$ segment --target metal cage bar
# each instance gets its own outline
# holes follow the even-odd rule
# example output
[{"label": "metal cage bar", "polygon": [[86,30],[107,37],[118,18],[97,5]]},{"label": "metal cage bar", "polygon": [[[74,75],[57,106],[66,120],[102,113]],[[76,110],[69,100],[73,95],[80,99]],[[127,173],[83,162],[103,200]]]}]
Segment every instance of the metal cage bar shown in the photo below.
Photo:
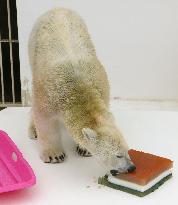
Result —
[{"label": "metal cage bar", "polygon": [[[16,15],[16,1],[14,0],[0,0],[0,6],[3,5],[1,12],[2,12],[0,15],[3,15],[5,11],[5,17],[3,21],[1,21],[2,24],[0,25],[1,29],[0,34],[0,71],[1,93],[2,97],[0,101],[0,107],[11,106],[22,106],[22,104],[21,100],[19,101],[21,94],[19,94],[18,89],[22,90],[19,81],[20,78],[19,73],[18,67],[13,67],[15,66],[19,66],[17,62],[18,62],[17,57],[18,56],[15,50],[16,50],[19,43],[18,39],[17,23],[16,18],[14,22],[14,19]],[[4,78],[6,75],[6,69],[8,69],[9,82],[8,87],[9,87],[11,91],[7,92],[6,87],[7,89],[7,80],[6,82]],[[8,59],[4,55],[5,50],[4,46],[5,44],[9,46],[8,50],[9,54]],[[4,67],[6,63],[3,62],[8,62],[8,67]],[[11,95],[11,99],[6,98],[9,94]],[[3,36],[1,35],[1,30],[2,32]],[[6,49],[7,51],[7,46]]]},{"label": "metal cage bar", "polygon": [[7,4],[8,18],[8,24],[9,34],[9,38],[10,54],[10,58],[11,74],[12,86],[12,90],[13,104],[15,104],[15,96],[14,81],[14,71],[13,64],[14,66],[13,61],[12,47],[11,36],[12,38],[11,31],[11,26],[10,11],[10,4],[9,0],[7,0]]},{"label": "metal cage bar", "polygon": [[1,47],[1,32],[0,34],[0,64],[1,78],[1,86],[2,100],[2,106],[3,106],[5,102],[4,95],[4,85],[3,72],[2,58]]}]

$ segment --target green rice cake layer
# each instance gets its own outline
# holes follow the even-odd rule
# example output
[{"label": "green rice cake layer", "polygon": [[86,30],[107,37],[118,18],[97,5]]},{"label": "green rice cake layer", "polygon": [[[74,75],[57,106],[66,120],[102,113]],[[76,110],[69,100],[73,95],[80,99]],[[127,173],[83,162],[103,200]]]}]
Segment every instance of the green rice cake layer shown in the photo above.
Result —
[{"label": "green rice cake layer", "polygon": [[129,188],[119,185],[114,184],[108,181],[107,178],[108,178],[107,176],[101,177],[98,179],[98,183],[103,185],[106,186],[110,187],[114,189],[120,190],[140,197],[143,197],[151,193],[152,192],[153,192],[157,189],[165,182],[172,177],[172,173],[163,178],[157,183],[153,186],[147,190],[143,192],[142,192]]}]

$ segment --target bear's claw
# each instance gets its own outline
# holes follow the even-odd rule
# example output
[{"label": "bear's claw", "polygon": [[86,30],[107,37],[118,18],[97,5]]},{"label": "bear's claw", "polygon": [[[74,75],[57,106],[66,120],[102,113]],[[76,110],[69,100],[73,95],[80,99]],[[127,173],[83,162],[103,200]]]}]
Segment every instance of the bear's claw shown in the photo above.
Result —
[{"label": "bear's claw", "polygon": [[46,163],[60,163],[64,161],[65,157],[65,153],[63,152],[59,153],[46,150],[41,156],[41,159]]},{"label": "bear's claw", "polygon": [[90,152],[88,151],[86,150],[88,149],[82,148],[78,145],[77,146],[76,150],[79,155],[85,157],[91,157],[92,156]]}]

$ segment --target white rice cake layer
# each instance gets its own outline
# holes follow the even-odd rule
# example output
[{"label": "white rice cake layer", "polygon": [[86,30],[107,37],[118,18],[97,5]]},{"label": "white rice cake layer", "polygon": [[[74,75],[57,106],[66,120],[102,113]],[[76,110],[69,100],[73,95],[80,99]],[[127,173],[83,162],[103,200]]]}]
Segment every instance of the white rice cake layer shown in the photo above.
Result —
[{"label": "white rice cake layer", "polygon": [[142,192],[146,191],[147,190],[152,187],[160,181],[165,177],[172,173],[172,169],[169,169],[167,170],[162,173],[157,177],[149,182],[148,184],[144,185],[145,186],[140,185],[130,182],[120,179],[117,178],[111,175],[108,176],[108,181],[114,184],[129,188],[135,190]]}]

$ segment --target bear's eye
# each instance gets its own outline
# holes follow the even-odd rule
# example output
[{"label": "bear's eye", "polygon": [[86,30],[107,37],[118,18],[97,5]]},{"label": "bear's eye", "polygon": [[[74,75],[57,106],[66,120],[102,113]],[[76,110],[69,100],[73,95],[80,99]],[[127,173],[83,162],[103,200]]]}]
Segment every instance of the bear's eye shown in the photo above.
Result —
[{"label": "bear's eye", "polygon": [[120,155],[116,155],[117,158],[122,158],[124,157]]}]

